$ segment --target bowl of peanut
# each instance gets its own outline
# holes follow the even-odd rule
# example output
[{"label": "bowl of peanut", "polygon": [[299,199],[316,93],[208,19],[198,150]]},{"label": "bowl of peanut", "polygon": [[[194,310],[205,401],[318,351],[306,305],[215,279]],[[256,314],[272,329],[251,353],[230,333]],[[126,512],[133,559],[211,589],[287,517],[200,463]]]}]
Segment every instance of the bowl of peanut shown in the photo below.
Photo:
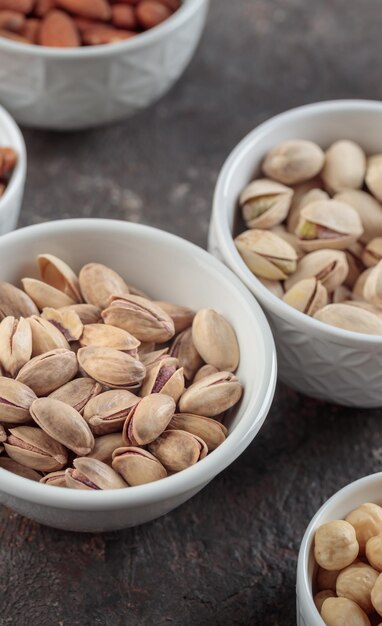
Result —
[{"label": "bowl of peanut", "polygon": [[382,272],[382,196],[380,187],[382,159],[382,104],[378,102],[349,100],[318,103],[300,107],[274,117],[251,132],[233,151],[222,168],[216,187],[209,236],[209,249],[238,275],[263,306],[274,334],[278,356],[279,374],[282,381],[304,394],[344,405],[368,408],[382,405],[382,295],[379,276]]},{"label": "bowl of peanut", "polygon": [[61,130],[83,129],[119,121],[145,108],[165,94],[183,72],[195,51],[204,26],[208,9],[208,0],[133,0],[118,2],[103,0],[4,0],[0,6],[0,101],[19,123],[33,127]]},{"label": "bowl of peanut", "polygon": [[5,109],[0,106],[0,234],[6,233],[16,228],[17,224],[23,197],[26,174],[27,159],[25,143],[21,132],[16,123]]},{"label": "bowl of peanut", "polygon": [[248,446],[264,422],[273,397],[276,378],[275,350],[271,333],[262,311],[249,292],[227,268],[203,250],[179,238],[153,228],[111,220],[82,219],[52,222],[21,229],[0,238],[0,502],[46,525],[77,531],[111,530],[137,525],[161,516],[192,497],[228,465]]}]

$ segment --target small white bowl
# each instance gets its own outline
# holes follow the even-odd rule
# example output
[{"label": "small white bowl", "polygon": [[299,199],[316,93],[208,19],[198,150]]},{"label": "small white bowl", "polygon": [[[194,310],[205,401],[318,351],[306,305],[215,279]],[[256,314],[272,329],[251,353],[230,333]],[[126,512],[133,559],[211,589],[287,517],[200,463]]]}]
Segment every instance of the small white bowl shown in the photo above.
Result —
[{"label": "small white bowl", "polygon": [[4,234],[16,228],[20,211],[24,190],[26,174],[26,166],[27,160],[25,143],[21,132],[16,123],[5,109],[0,106],[0,146],[12,147],[16,150],[18,157],[17,163],[4,193],[0,198],[0,234]]},{"label": "small white bowl", "polygon": [[223,265],[202,249],[184,240],[154,228],[112,220],[80,219],[51,222],[25,228],[0,238],[0,279],[17,284],[22,276],[36,276],[35,258],[38,253],[45,252],[54,254],[66,261],[77,271],[87,262],[98,261],[113,268],[131,282],[156,298],[184,304],[194,308],[211,307],[222,313],[233,325],[237,334],[241,355],[237,374],[244,387],[243,397],[230,426],[230,434],[224,443],[203,460],[186,470],[154,483],[127,489],[100,492],[86,492],[43,485],[17,476],[0,468],[0,502],[27,516],[44,524],[68,530],[85,531],[112,530],[137,525],[161,516],[189,499],[238,457],[257,434],[267,414],[273,397],[276,379],[276,360],[273,339],[265,317],[252,296],[236,277]]},{"label": "small white bowl", "polygon": [[242,140],[229,156],[222,169],[216,187],[209,236],[209,250],[228,265],[252,292],[263,306],[274,334],[278,357],[280,379],[293,388],[307,395],[340,404],[365,408],[382,406],[382,337],[371,336],[338,329],[322,323],[294,309],[272,294],[251,272],[236,249],[233,239],[239,194],[248,182],[259,174],[260,165],[268,150],[284,140],[297,138],[313,140],[325,148],[338,139],[344,138],[356,141],[369,153],[382,152],[382,103],[362,100],[346,100],[319,103],[300,107],[279,115],[260,125]]},{"label": "small white bowl", "polygon": [[53,48],[24,44],[0,37],[0,65],[1,69],[0,101],[11,113],[18,122],[27,126],[59,130],[83,129],[121,120],[145,108],[165,94],[183,72],[192,57],[201,35],[207,16],[209,0],[184,0],[180,8],[162,24],[131,39],[119,43],[70,49]]},{"label": "small white bowl", "polygon": [[304,535],[299,552],[297,572],[297,626],[326,626],[315,606],[313,599],[313,579],[317,570],[313,553],[313,543],[315,533],[319,526],[329,521],[345,518],[353,509],[366,502],[371,502],[382,505],[382,472],[364,477],[351,483],[333,495],[319,510],[311,521]]}]

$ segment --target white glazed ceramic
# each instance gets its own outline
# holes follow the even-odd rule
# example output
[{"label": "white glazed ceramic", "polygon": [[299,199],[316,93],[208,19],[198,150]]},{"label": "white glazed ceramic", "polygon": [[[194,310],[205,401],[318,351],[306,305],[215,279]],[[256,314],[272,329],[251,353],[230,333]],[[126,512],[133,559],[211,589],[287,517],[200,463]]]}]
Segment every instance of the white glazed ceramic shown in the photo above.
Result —
[{"label": "white glazed ceramic", "polygon": [[297,574],[297,626],[325,626],[314,604],[312,590],[312,583],[316,568],[313,553],[313,542],[315,532],[319,526],[329,521],[345,518],[353,509],[366,502],[371,502],[382,505],[382,472],[367,476],[348,485],[331,497],[319,510],[313,518],[308,527],[303,538],[299,552]]},{"label": "white glazed ceramic", "polygon": [[19,43],[0,37],[0,101],[12,114],[19,123],[34,127],[62,130],[81,129],[117,121],[136,113],[161,97],[181,75],[193,55],[205,23],[209,0],[184,0],[183,5],[167,20],[155,28],[129,40],[120,43],[71,49],[56,49]]},{"label": "white glazed ceramic", "polygon": [[231,424],[229,437],[219,448],[193,467],[158,482],[128,489],[105,492],[86,492],[47,486],[27,480],[0,469],[0,501],[19,512],[42,523],[68,530],[87,531],[111,530],[137,525],[161,516],[189,499],[241,454],[258,432],[267,414],[273,397],[276,378],[276,362],[274,344],[269,327],[260,307],[239,280],[222,264],[202,249],[186,241],[162,231],[145,226],[110,220],[83,219],[51,222],[18,230],[0,239],[0,280],[6,279],[17,284],[22,276],[36,275],[34,259],[39,252],[52,253],[65,260],[77,271],[86,262],[97,261],[108,265],[123,275],[130,282],[156,298],[181,303],[193,308],[212,307],[221,312],[234,325],[240,346],[241,358],[237,374],[244,386],[244,395]]},{"label": "white glazed ceramic", "polygon": [[8,185],[4,193],[0,198],[0,234],[6,233],[12,230],[16,227],[20,211],[24,189],[26,173],[26,165],[27,161],[25,144],[20,129],[6,110],[0,106],[0,146],[8,146],[14,148],[18,155],[18,162],[13,172]]},{"label": "white glazed ceramic", "polygon": [[297,138],[314,140],[324,148],[337,139],[346,138],[359,142],[368,153],[382,152],[382,102],[349,100],[318,103],[297,108],[277,116],[259,126],[243,139],[233,151],[223,166],[216,187],[209,236],[209,250],[228,265],[252,292],[263,306],[274,334],[278,357],[278,367],[280,379],[293,388],[309,396],[349,406],[366,407],[382,406],[382,337],[374,337],[333,328],[303,314],[289,306],[266,289],[247,267],[235,247],[232,236],[239,194],[246,184],[259,173],[259,167],[267,151],[281,141]]}]

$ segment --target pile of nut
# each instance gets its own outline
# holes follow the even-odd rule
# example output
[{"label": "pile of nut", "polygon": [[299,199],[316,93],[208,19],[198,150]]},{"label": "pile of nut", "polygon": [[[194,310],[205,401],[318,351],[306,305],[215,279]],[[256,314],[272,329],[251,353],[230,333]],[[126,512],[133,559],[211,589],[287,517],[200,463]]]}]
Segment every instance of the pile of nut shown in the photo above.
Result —
[{"label": "pile of nut", "polygon": [[147,295],[128,285],[119,274],[101,263],[90,263],[82,267],[78,277],[64,261],[50,254],[40,254],[37,259],[41,279],[22,278],[23,290],[7,282],[0,282],[0,467],[30,479],[50,485],[94,490],[119,488],[144,484],[190,467],[220,445],[227,437],[227,429],[221,422],[225,413],[239,401],[242,394],[242,386],[234,373],[239,363],[239,347],[234,330],[224,317],[212,309],[203,309],[196,312],[187,307],[150,299]]},{"label": "pile of nut", "polygon": [[325,152],[315,143],[305,140],[290,140],[279,144],[267,154],[262,164],[262,174],[267,177],[254,180],[242,191],[239,203],[248,229],[235,238],[236,247],[249,268],[272,293],[294,308],[325,323],[352,331],[376,335],[382,335],[382,153],[367,157],[361,147],[352,141],[340,140],[332,144]]},{"label": "pile of nut", "polygon": [[9,147],[0,147],[0,198],[5,191],[17,162],[17,153],[13,148]]},{"label": "pile of nut", "polygon": [[0,0],[0,36],[27,44],[35,44],[51,47],[78,47],[82,45],[95,45],[113,43],[128,39],[161,23],[171,16],[180,7],[180,0]]},{"label": "pile of nut", "polygon": [[344,520],[337,520],[326,523],[319,527],[315,534],[314,545],[314,554],[318,567],[314,587],[317,591],[313,599],[326,626],[368,626],[372,623],[381,626],[382,620],[382,507],[372,503],[364,503],[351,512]]}]

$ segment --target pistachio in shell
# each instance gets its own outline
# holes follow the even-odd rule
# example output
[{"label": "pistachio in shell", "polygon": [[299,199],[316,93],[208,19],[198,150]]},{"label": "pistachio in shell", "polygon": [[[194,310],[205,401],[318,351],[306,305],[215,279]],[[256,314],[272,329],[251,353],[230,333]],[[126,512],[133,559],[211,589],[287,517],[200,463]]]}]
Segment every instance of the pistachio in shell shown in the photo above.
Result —
[{"label": "pistachio in shell", "polygon": [[84,417],[93,432],[98,435],[113,433],[122,429],[127,416],[133,406],[134,406],[141,400],[135,395],[129,391],[124,389],[115,389],[106,391],[89,400],[85,406],[83,412]]},{"label": "pistachio in shell", "polygon": [[83,331],[83,324],[77,312],[69,307],[65,310],[63,309],[54,309],[49,307],[45,307],[42,312],[41,317],[55,326],[64,336],[67,342],[71,342],[78,341]]},{"label": "pistachio in shell", "polygon": [[129,294],[129,287],[121,276],[116,272],[103,264],[97,263],[90,263],[83,266],[79,274],[79,282],[81,291],[84,299],[87,303],[102,309],[106,308],[109,300],[110,296],[115,295]]},{"label": "pistachio in shell", "polygon": [[113,452],[124,445],[122,437],[122,433],[117,432],[115,433],[111,433],[99,436],[95,438],[95,444],[93,450],[86,456],[90,458],[95,458],[108,464],[111,464]]},{"label": "pistachio in shell", "polygon": [[174,324],[175,334],[177,334],[183,331],[188,328],[192,325],[192,321],[195,315],[195,311],[188,307],[167,302],[168,301],[154,301],[165,313],[170,316]]},{"label": "pistachio in shell", "polygon": [[363,271],[358,277],[354,285],[352,292],[352,299],[361,301],[364,300],[364,289],[366,281],[370,275],[374,267],[370,267]]},{"label": "pistachio in shell", "polygon": [[66,488],[65,471],[67,470],[63,469],[57,471],[51,472],[47,474],[42,478],[41,478],[39,482],[48,485],[57,487]]},{"label": "pistachio in shell", "polygon": [[240,400],[243,391],[242,386],[236,376],[230,372],[220,372],[205,377],[188,387],[181,397],[179,403],[179,411],[183,413],[191,413],[208,417],[213,417],[219,415],[233,406]]},{"label": "pistachio in shell", "polygon": [[138,347],[140,346],[140,341],[128,332],[120,328],[106,324],[88,324],[83,327],[83,331],[79,340],[81,347],[91,346],[95,346],[112,348],[132,354],[136,355]]},{"label": "pistachio in shell", "polygon": [[315,177],[321,170],[324,164],[325,156],[323,150],[315,143],[311,141],[299,139],[283,141],[269,151],[262,165],[262,169],[266,176],[286,185],[290,185],[303,182]]},{"label": "pistachio in shell", "polygon": [[382,261],[379,261],[371,270],[369,274],[366,279],[363,290],[363,295],[366,301],[372,304],[378,308],[382,308]]},{"label": "pistachio in shell", "polygon": [[301,257],[304,256],[304,250],[302,249],[300,239],[293,233],[287,231],[284,225],[279,225],[275,227],[270,231],[272,232],[291,245],[295,250],[297,255],[297,259],[303,258]]},{"label": "pistachio in shell", "polygon": [[[368,242],[364,249],[362,256],[362,261],[366,267],[371,267],[375,266],[378,262],[382,260],[382,237],[376,237]],[[0,328],[1,330],[1,323]]]},{"label": "pistachio in shell", "polygon": [[176,404],[172,397],[162,394],[156,394],[154,393],[144,397],[132,408],[127,417],[123,429],[123,440],[126,445],[141,446],[149,444],[156,439],[166,428],[175,412]]},{"label": "pistachio in shell", "polygon": [[220,370],[227,371],[235,371],[238,367],[240,356],[240,352],[236,334],[231,324],[221,314],[210,308],[199,309],[194,319],[192,327],[192,339],[195,347],[205,363],[213,365]]},{"label": "pistachio in shell", "polygon": [[294,284],[285,294],[283,298],[284,302],[296,309],[308,315],[313,316],[316,311],[328,304],[328,296],[327,291],[320,281],[313,277],[304,279]]},{"label": "pistachio in shell", "polygon": [[309,251],[325,248],[345,249],[350,245],[356,241],[363,231],[362,223],[358,214],[350,205],[333,200],[313,202],[303,208],[300,213],[300,217],[298,225],[296,229],[296,234],[300,239],[301,245],[304,250]]},{"label": "pistachio in shell", "polygon": [[292,189],[272,180],[264,179],[257,179],[249,184],[243,191],[240,196],[239,202],[243,216],[248,228],[267,229],[281,223],[287,217],[290,206],[293,193]]},{"label": "pistachio in shell", "polygon": [[0,320],[8,316],[12,316],[19,320],[20,316],[25,318],[31,315],[37,314],[39,313],[38,309],[33,301],[24,291],[5,281],[0,281]]},{"label": "pistachio in shell", "polygon": [[63,292],[76,302],[80,302],[82,301],[79,283],[77,276],[67,263],[52,254],[45,253],[37,255],[37,263],[42,281]]},{"label": "pistachio in shell", "polygon": [[206,364],[205,364],[197,371],[194,377],[193,382],[194,383],[199,381],[206,377],[211,375],[212,374],[218,373],[219,369],[214,366]]},{"label": "pistachio in shell", "polygon": [[83,325],[100,322],[101,318],[101,309],[91,304],[85,303],[84,304],[80,303],[61,307],[57,310],[61,313],[73,312],[77,314],[80,320]]},{"label": "pistachio in shell", "polygon": [[48,472],[60,469],[66,465],[68,457],[66,448],[56,441],[42,430],[33,426],[20,426],[8,429],[10,433],[4,443],[5,450],[10,458],[24,466],[40,471]]},{"label": "pistachio in shell", "polygon": [[284,286],[287,291],[296,283],[303,279],[313,277],[320,281],[325,287],[329,293],[335,289],[338,285],[342,284],[348,273],[348,265],[344,251],[329,249],[321,249],[309,253],[300,260],[296,272],[286,280]]},{"label": "pistachio in shell", "polygon": [[19,381],[4,377],[0,377],[0,422],[4,424],[22,424],[31,420],[29,410],[33,401],[36,399],[36,395],[31,388]]},{"label": "pistachio in shell", "polygon": [[6,316],[0,323],[0,363],[4,371],[15,377],[23,365],[30,360],[32,352],[32,335],[30,326],[27,320],[21,317],[18,319],[12,316]]},{"label": "pistachio in shell", "polygon": [[382,318],[381,318],[369,311],[345,304],[330,304],[315,313],[314,318],[325,323],[345,330],[372,335],[382,335]]},{"label": "pistachio in shell", "polygon": [[329,194],[322,189],[322,184],[319,178],[315,177],[314,179],[293,186],[293,195],[291,205],[286,222],[286,228],[288,232],[294,233],[298,223],[300,210],[312,201],[329,199]]},{"label": "pistachio in shell", "polygon": [[369,157],[367,163],[366,173],[365,177],[365,181],[368,188],[375,197],[382,203],[382,154],[377,154]]},{"label": "pistachio in shell", "polygon": [[382,205],[371,194],[359,189],[345,189],[334,195],[334,200],[350,205],[358,214],[361,220],[363,228],[363,232],[359,238],[360,243],[366,244],[375,237],[382,236]]},{"label": "pistachio in shell", "polygon": [[6,457],[0,457],[0,468],[6,470],[15,474],[21,477],[38,482],[39,482],[41,478],[41,474],[36,471],[17,462],[10,458]]},{"label": "pistachio in shell", "polygon": [[297,254],[294,248],[288,243],[275,234],[270,231],[252,229],[242,233],[235,238],[235,244],[244,261],[250,269],[256,276],[270,280],[283,280],[295,272],[297,264]]},{"label": "pistachio in shell", "polygon": [[79,412],[81,412],[86,404],[93,398],[102,392],[102,385],[90,378],[86,377],[80,377],[82,378],[77,378],[70,381],[49,394],[50,398],[56,399],[66,403],[74,408]]},{"label": "pistachio in shell", "polygon": [[362,187],[366,170],[366,159],[365,154],[361,147],[355,142],[347,140],[340,140],[333,143],[326,152],[324,166],[321,172],[321,176],[324,183],[325,187],[329,193],[335,193],[344,189],[359,189]]},{"label": "pistachio in shell", "polygon": [[96,346],[88,346],[79,349],[77,353],[78,362],[81,368],[87,375],[103,385],[116,389],[120,388],[133,389],[140,386],[145,376],[145,367],[141,362],[129,355],[116,349]]},{"label": "pistachio in shell", "polygon": [[32,356],[36,356],[50,351],[56,349],[62,348],[68,350],[70,349],[69,344],[60,330],[50,322],[43,318],[38,316],[32,316],[27,319],[31,329],[32,339]]},{"label": "pistachio in shell", "polygon": [[192,332],[192,328],[188,328],[176,336],[173,341],[170,348],[169,356],[176,358],[179,366],[183,368],[184,377],[188,380],[192,380],[196,372],[202,365],[203,361],[194,344]]},{"label": "pistachio in shell", "polygon": [[112,467],[119,473],[130,486],[135,486],[145,484],[159,480],[167,476],[167,471],[156,457],[146,450],[138,447],[130,446],[118,447],[113,453]]},{"label": "pistachio in shell", "polygon": [[208,448],[204,441],[197,436],[182,430],[166,430],[154,441],[147,446],[149,450],[162,464],[169,472],[179,472],[193,465],[204,458],[208,452]]},{"label": "pistachio in shell", "polygon": [[211,451],[215,449],[224,442],[228,434],[227,428],[222,424],[216,420],[203,416],[186,413],[175,413],[166,429],[169,430],[183,430],[199,437],[206,443],[209,451]]},{"label": "pistachio in shell", "polygon": [[74,469],[70,468],[67,469],[65,475],[67,487],[76,489],[93,490],[118,489],[127,487],[128,486],[121,476],[112,468],[108,465],[97,459],[86,457],[80,457],[73,460]]},{"label": "pistachio in shell", "polygon": [[175,333],[174,323],[171,317],[155,303],[139,296],[126,295],[124,296],[111,297],[109,306],[102,313],[102,317],[105,323],[126,330],[142,342],[164,342],[172,338]]},{"label": "pistachio in shell", "polygon": [[74,377],[78,370],[78,365],[76,355],[70,350],[58,348],[37,356],[33,358],[21,368],[17,376],[16,380],[26,385],[32,389],[37,396],[46,396],[66,383]]},{"label": "pistachio in shell", "polygon": [[63,292],[37,279],[27,277],[22,279],[22,284],[25,291],[30,297],[39,309],[41,310],[45,307],[58,308],[65,306],[74,304],[75,301]]},{"label": "pistachio in shell", "polygon": [[146,375],[139,394],[143,397],[149,394],[163,394],[171,396],[177,403],[184,390],[185,386],[183,368],[178,368],[178,360],[172,357],[168,357],[159,361],[147,368]]}]

